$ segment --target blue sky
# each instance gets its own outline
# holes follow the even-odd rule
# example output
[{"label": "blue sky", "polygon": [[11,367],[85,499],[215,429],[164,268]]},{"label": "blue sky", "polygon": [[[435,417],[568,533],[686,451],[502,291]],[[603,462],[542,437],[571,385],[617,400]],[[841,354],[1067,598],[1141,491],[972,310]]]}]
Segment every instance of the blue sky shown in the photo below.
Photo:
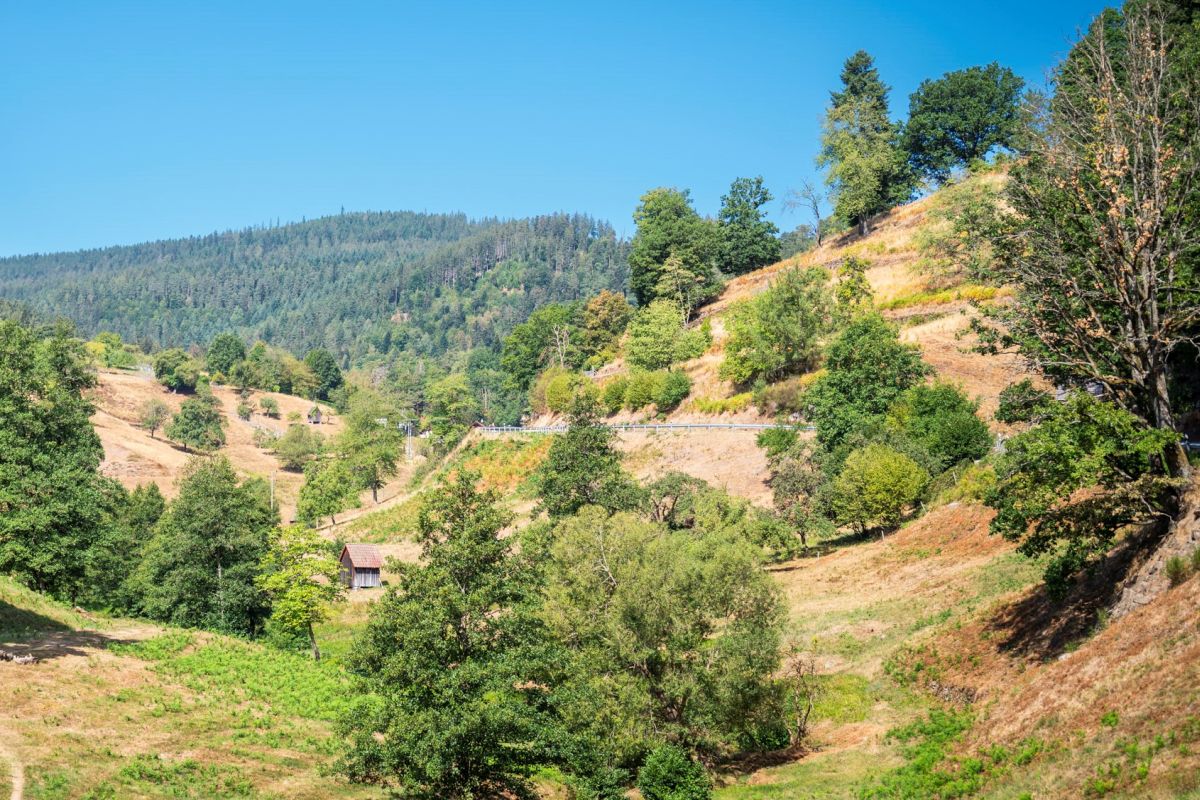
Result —
[{"label": "blue sky", "polygon": [[[906,112],[908,95],[923,78],[996,59],[1038,85],[1075,35],[1106,3],[1078,1],[946,2],[544,3],[38,3],[0,2],[0,255],[129,243],[356,210],[411,209],[512,217],[563,210],[593,213],[631,234],[631,214],[640,193],[659,184],[690,188],[701,213],[714,213],[732,178],[762,174],[777,197],[814,174],[819,120],[844,58],[861,47],[872,53],[889,85],[896,117]],[[771,214],[785,230],[804,220],[775,204]]]}]

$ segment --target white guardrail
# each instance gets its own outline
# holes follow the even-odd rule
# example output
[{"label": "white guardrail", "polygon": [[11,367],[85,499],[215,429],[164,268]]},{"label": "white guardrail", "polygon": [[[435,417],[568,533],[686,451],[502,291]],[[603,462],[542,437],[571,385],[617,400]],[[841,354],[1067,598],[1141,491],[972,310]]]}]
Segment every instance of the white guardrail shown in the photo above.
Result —
[{"label": "white guardrail", "polygon": [[[603,426],[618,430],[690,430],[713,429],[746,430],[758,430],[784,428],[792,428],[804,431],[815,430],[811,425],[795,425],[780,423],[607,423]],[[558,433],[566,431],[568,426],[564,424],[551,426],[477,426],[476,430],[495,433]]]}]

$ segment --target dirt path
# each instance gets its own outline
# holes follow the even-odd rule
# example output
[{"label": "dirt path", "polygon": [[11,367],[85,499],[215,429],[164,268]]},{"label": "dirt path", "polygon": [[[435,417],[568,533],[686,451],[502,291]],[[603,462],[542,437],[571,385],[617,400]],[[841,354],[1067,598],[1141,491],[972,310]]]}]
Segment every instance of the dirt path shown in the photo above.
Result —
[{"label": "dirt path", "polygon": [[23,800],[25,778],[23,765],[13,750],[5,744],[4,740],[0,737],[0,762],[9,762],[11,774],[11,791],[10,796],[11,800]]}]

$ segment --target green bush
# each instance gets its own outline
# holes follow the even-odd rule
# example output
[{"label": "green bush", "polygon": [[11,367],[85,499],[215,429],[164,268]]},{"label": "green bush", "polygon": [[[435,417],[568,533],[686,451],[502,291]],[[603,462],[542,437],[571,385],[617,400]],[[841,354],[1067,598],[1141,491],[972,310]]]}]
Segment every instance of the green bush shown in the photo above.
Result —
[{"label": "green bush", "polygon": [[820,354],[819,339],[832,323],[833,303],[828,287],[828,272],[817,267],[803,270],[793,269],[781,273],[766,292],[735,306],[726,319],[728,339],[720,372],[722,377],[743,385],[759,378],[768,379],[807,369],[815,364]]},{"label": "green bush", "polygon": [[249,420],[253,411],[252,406],[245,402],[240,402],[237,407],[236,413],[239,418],[243,420]]},{"label": "green bush", "polygon": [[260,401],[259,405],[265,415],[272,418],[279,418],[280,412],[278,403],[273,397],[262,397]]},{"label": "green bush", "polygon": [[970,400],[961,389],[949,383],[939,382],[930,385],[919,384],[905,391],[889,411],[889,422],[928,451],[935,461],[936,472],[961,462],[977,460],[987,453],[991,446],[992,438],[987,426],[976,414],[978,404]]},{"label": "green bush", "polygon": [[637,786],[645,800],[706,800],[711,797],[711,787],[703,767],[691,759],[686,752],[672,745],[663,745],[650,752],[637,775]]},{"label": "green bush", "polygon": [[664,412],[674,409],[687,397],[691,390],[691,380],[687,373],[680,370],[667,372],[662,378],[656,392],[654,401],[659,411]]},{"label": "green bush", "polygon": [[754,403],[762,414],[769,416],[773,416],[783,413],[800,413],[803,409],[802,399],[805,388],[813,381],[811,377],[814,373],[792,377],[774,384],[765,385],[754,393]]},{"label": "green bush", "polygon": [[1191,571],[1189,562],[1180,556],[1173,556],[1167,559],[1165,566],[1165,573],[1171,585],[1176,586],[1184,582],[1189,576]]},{"label": "green bush", "polygon": [[601,394],[603,408],[608,415],[617,413],[625,404],[629,380],[624,376],[619,376],[604,384]]},{"label": "green bush", "polygon": [[637,410],[646,406],[655,401],[661,380],[664,373],[658,372],[643,372],[639,371],[631,374],[628,380],[625,401],[626,407],[630,410]]},{"label": "green bush", "polygon": [[930,478],[928,472],[908,456],[882,444],[869,444],[850,453],[841,472],[833,483],[833,506],[839,521],[854,525],[862,531],[873,524],[891,528],[898,523],[904,509],[919,499]]},{"label": "green bush", "polygon": [[1200,548],[1193,550],[1191,554],[1190,561],[1193,571],[1200,572]]},{"label": "green bush", "polygon": [[756,440],[758,446],[765,450],[768,458],[779,456],[793,447],[798,442],[798,431],[793,428],[770,428],[759,433]]},{"label": "green bush", "polygon": [[545,385],[545,405],[551,412],[563,414],[568,410],[575,395],[584,380],[582,376],[577,373],[569,372],[558,372]]},{"label": "green bush", "polygon": [[1031,422],[1054,402],[1052,396],[1047,392],[1036,389],[1028,378],[1005,387],[1000,393],[998,407],[994,415],[996,420],[1003,423]]}]

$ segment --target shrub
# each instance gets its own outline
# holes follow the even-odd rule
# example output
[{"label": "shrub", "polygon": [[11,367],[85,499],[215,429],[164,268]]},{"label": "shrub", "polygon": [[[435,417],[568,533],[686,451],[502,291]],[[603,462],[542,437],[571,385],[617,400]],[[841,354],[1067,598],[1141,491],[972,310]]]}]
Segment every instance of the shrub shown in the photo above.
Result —
[{"label": "shrub", "polygon": [[626,407],[631,410],[636,410],[644,407],[655,401],[660,382],[664,373],[658,372],[634,372],[629,376],[625,399]]},{"label": "shrub", "polygon": [[631,366],[649,370],[665,368],[679,359],[679,348],[686,332],[684,312],[677,304],[668,300],[660,299],[652,302],[645,308],[638,311],[628,325],[628,334],[625,347],[626,359]]},{"label": "shrub", "polygon": [[604,384],[602,391],[602,406],[607,414],[616,414],[625,404],[629,380],[624,376],[619,376]]},{"label": "shrub", "polygon": [[996,460],[996,483],[984,501],[998,512],[989,525],[992,532],[1019,543],[1019,552],[1031,556],[1053,554],[1045,576],[1052,594],[1068,589],[1070,576],[1109,549],[1121,528],[1153,521],[1171,504],[1180,483],[1162,473],[1162,453],[1178,440],[1174,431],[1147,429],[1142,421],[1127,411],[1082,392],[1075,392],[1063,402],[1051,404],[1035,427],[1008,440],[1005,453]]},{"label": "shrub", "polygon": [[921,360],[919,348],[900,341],[896,329],[880,316],[872,314],[855,319],[830,343],[826,353],[826,370],[806,391],[804,397],[805,413],[817,428],[817,436],[822,445],[831,449],[838,446],[853,432],[861,429],[875,416],[885,414],[904,391],[919,383],[931,368]]},{"label": "shrub", "polygon": [[672,745],[662,745],[653,750],[647,757],[637,776],[637,786],[646,800],[707,800],[711,795],[710,784],[702,766],[691,759],[685,751]]},{"label": "shrub", "polygon": [[668,411],[675,408],[687,397],[691,390],[691,380],[685,371],[668,371],[662,378],[655,395],[654,401],[659,411]]},{"label": "shrub", "polygon": [[789,378],[777,383],[767,385],[754,393],[754,403],[762,414],[772,416],[782,413],[800,413],[803,409],[802,399],[804,391],[820,373],[807,373]]},{"label": "shrub", "polygon": [[872,523],[885,527],[895,527],[904,509],[918,499],[929,481],[929,473],[908,456],[882,444],[871,444],[851,452],[833,485],[833,506],[839,520],[854,525],[862,531]]},{"label": "shrub", "polygon": [[759,433],[756,440],[759,447],[764,448],[769,459],[778,456],[791,449],[798,442],[798,432],[793,428],[770,428]]},{"label": "shrub", "polygon": [[323,446],[323,436],[305,424],[291,424],[284,435],[274,442],[274,451],[284,470],[299,471],[321,451]]},{"label": "shrub", "polygon": [[259,403],[260,407],[265,415],[272,418],[279,418],[280,412],[278,403],[273,397],[262,397]]},{"label": "shrub", "polygon": [[236,413],[239,418],[243,420],[249,420],[252,414],[253,409],[247,402],[240,402],[237,407]]},{"label": "shrub", "polygon": [[985,455],[991,446],[991,435],[986,425],[976,414],[978,404],[969,400],[959,388],[949,383],[939,382],[932,385],[919,384],[907,390],[899,399],[889,412],[889,422],[926,449],[936,462],[937,472],[965,460],[973,461]]},{"label": "shrub", "polygon": [[1173,556],[1167,559],[1165,566],[1165,573],[1171,585],[1176,586],[1184,582],[1190,575],[1190,563],[1181,556]]},{"label": "shrub", "polygon": [[741,385],[762,377],[768,379],[812,367],[819,355],[818,338],[831,324],[833,306],[828,286],[828,273],[818,268],[789,270],[781,274],[766,292],[734,307],[727,320],[728,338],[725,358],[720,371],[723,377]]},{"label": "shrub", "polygon": [[1193,550],[1191,554],[1190,561],[1193,571],[1200,572],[1200,548]]},{"label": "shrub", "polygon": [[553,413],[564,413],[568,410],[575,395],[584,380],[582,376],[577,373],[561,371],[554,375],[545,385],[545,407]]}]

